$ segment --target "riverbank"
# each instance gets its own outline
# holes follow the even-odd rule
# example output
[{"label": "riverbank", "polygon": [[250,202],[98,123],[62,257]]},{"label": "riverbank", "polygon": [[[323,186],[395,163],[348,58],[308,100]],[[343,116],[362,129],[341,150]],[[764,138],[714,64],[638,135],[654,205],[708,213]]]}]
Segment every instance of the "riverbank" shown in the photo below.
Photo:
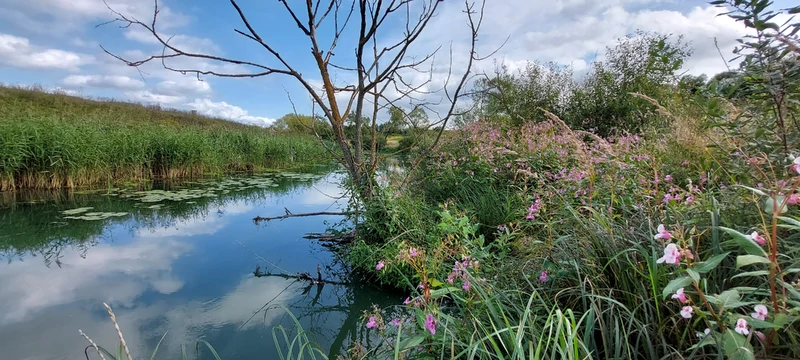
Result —
[{"label": "riverbank", "polygon": [[327,157],[326,151],[318,140],[310,136],[280,133],[273,130],[205,117],[191,113],[121,102],[88,100],[61,93],[49,93],[29,88],[0,87],[0,191],[30,188],[35,189],[73,188],[103,184],[160,179],[189,178],[238,172],[293,168],[320,162]]}]

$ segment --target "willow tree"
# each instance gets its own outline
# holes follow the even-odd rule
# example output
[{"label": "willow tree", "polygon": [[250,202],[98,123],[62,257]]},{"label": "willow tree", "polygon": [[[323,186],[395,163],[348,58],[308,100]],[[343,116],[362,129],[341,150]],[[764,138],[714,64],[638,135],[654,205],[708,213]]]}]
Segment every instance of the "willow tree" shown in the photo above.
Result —
[{"label": "willow tree", "polygon": [[[111,23],[116,23],[127,29],[143,30],[162,47],[162,51],[136,59],[124,57],[102,48],[105,52],[130,66],[138,67],[150,62],[160,62],[164,68],[178,73],[232,78],[251,78],[280,75],[294,79],[308,92],[314,106],[330,124],[339,151],[331,154],[344,165],[364,201],[374,195],[373,179],[380,158],[377,152],[377,122],[379,111],[398,104],[414,108],[434,106],[442,110],[438,120],[429,124],[439,128],[435,143],[420,154],[423,158],[436,147],[448,122],[455,112],[457,102],[465,96],[474,62],[479,60],[476,50],[476,41],[483,17],[485,0],[463,2],[463,12],[470,40],[467,54],[454,55],[451,45],[449,67],[444,71],[435,67],[435,56],[441,48],[420,55],[415,45],[442,7],[443,0],[313,0],[297,1],[277,0],[283,12],[296,27],[295,31],[307,40],[310,50],[307,55],[316,67],[314,75],[300,73],[298,65],[288,60],[270,38],[287,36],[273,31],[260,33],[258,24],[250,20],[248,10],[236,0],[230,0],[231,10],[238,16],[240,28],[233,28],[230,36],[242,36],[252,41],[253,46],[268,55],[269,61],[256,62],[210,53],[200,53],[171,41],[171,37],[163,32],[159,22],[159,2],[155,0],[152,17],[144,21],[109,7],[115,18]],[[224,72],[213,69],[182,67],[182,59],[191,58],[220,64],[235,65],[241,72]],[[445,78],[437,92],[444,94],[434,102],[429,95],[435,73]],[[366,139],[362,131],[345,132],[345,121],[348,117],[355,119],[355,129],[367,125],[372,129]],[[335,52],[353,51],[354,56],[346,63],[335,62]],[[454,56],[464,56],[466,63],[457,73],[452,66]],[[336,85],[333,77],[353,79],[350,84]],[[389,24],[403,24],[402,33]],[[321,78],[321,92],[312,85]],[[342,44],[352,44],[352,49],[339,49]],[[371,124],[362,124],[363,119],[370,119]]]}]

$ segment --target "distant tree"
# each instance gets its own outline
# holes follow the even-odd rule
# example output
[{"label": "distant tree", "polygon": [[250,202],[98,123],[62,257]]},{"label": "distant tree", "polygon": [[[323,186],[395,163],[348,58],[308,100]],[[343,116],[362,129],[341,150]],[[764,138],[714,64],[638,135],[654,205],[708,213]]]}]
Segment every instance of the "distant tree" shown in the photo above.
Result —
[{"label": "distant tree", "polygon": [[475,100],[484,112],[490,117],[517,124],[527,121],[536,121],[543,118],[543,109],[561,116],[564,106],[564,101],[573,85],[571,68],[552,63],[541,64],[537,62],[531,62],[526,65],[525,69],[513,75],[505,65],[497,67],[492,77],[486,76],[476,82]]},{"label": "distant tree", "polygon": [[[286,55],[273,40],[275,36],[262,36],[252,18],[254,4],[241,4],[236,0],[230,0],[231,10],[240,23],[241,28],[233,30],[237,35],[247,39],[270,60],[257,62],[216,53],[203,53],[171,41],[172,37],[164,31],[167,26],[161,26],[159,2],[155,0],[153,16],[138,18],[109,7],[116,19],[122,28],[140,30],[163,48],[136,59],[125,58],[103,48],[107,53],[130,66],[137,67],[150,62],[159,63],[169,70],[183,74],[237,78],[251,78],[282,74],[297,81],[306,91],[329,124],[340,151],[333,153],[348,172],[359,196],[367,203],[374,195],[375,176],[379,159],[375,145],[365,154],[365,143],[377,144],[377,113],[387,104],[409,101],[422,105],[440,101],[417,97],[420,88],[432,81],[434,52],[420,54],[413,46],[425,31],[427,26],[443,7],[441,0],[316,0],[298,1],[278,0],[277,5],[285,10],[283,15],[295,25],[295,33],[304,38],[308,51],[306,59],[315,71],[305,70],[298,54]],[[481,59],[475,49],[486,0],[464,0],[464,14],[470,39],[467,53],[462,54],[465,65],[454,74],[454,69],[443,69],[453,81],[445,85],[442,122],[447,125],[459,100],[466,96],[473,63]],[[404,83],[405,74],[410,72],[428,74],[427,79],[412,83]],[[224,72],[228,67],[183,67],[187,64],[200,63],[234,65],[235,72]],[[370,137],[365,139],[361,127],[366,114],[372,117]],[[420,164],[423,158],[435,148],[442,135],[441,131],[431,146],[411,165],[412,169]],[[353,113],[355,131],[348,134],[345,130],[345,120]],[[352,59],[335,61],[334,53],[353,53]],[[351,78],[353,83],[343,86],[334,84],[334,78]],[[312,83],[317,78],[323,83],[321,92]],[[386,89],[398,90],[399,95],[392,94]],[[401,26],[402,30],[391,28],[392,24]],[[192,59],[203,61],[180,61]],[[341,104],[342,94],[346,100]]]},{"label": "distant tree", "polygon": [[291,133],[302,134],[317,135],[324,139],[329,139],[332,135],[332,130],[330,124],[320,117],[316,116],[304,115],[291,113],[285,115],[277,120],[271,127],[277,130]]},{"label": "distant tree", "polygon": [[620,39],[614,47],[607,48],[604,61],[595,62],[586,77],[573,89],[564,113],[564,120],[571,126],[595,132],[601,136],[608,136],[621,131],[637,132],[661,118],[656,112],[642,112],[652,106],[645,101],[634,97],[629,93],[639,93],[660,101],[667,100],[678,80],[676,73],[692,53],[681,37],[674,38],[670,35],[640,32]]}]

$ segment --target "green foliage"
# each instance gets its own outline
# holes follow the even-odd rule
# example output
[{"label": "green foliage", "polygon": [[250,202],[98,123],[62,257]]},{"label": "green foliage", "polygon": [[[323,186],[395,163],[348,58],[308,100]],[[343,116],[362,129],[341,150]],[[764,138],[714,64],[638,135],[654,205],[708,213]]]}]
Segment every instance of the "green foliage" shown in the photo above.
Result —
[{"label": "green foliage", "polygon": [[591,131],[603,137],[624,132],[640,132],[651,126],[663,126],[663,117],[651,108],[647,102],[629,94],[634,93],[643,94],[657,101],[667,100],[672,84],[676,82],[676,74],[690,54],[687,46],[680,37],[676,38],[667,35],[638,32],[630,36],[620,39],[614,47],[607,48],[605,60],[592,63],[588,72],[580,81],[572,81],[572,69],[552,64],[529,63],[525,70],[513,75],[504,67],[499,68],[493,77],[478,81],[476,101],[481,107],[484,117],[517,125],[530,121],[541,121],[544,109],[557,115],[573,128]]},{"label": "green foliage", "polygon": [[156,178],[198,177],[204,175],[239,171],[300,166],[318,162],[325,157],[325,150],[318,140],[308,136],[276,133],[266,129],[198,116],[193,114],[149,108],[125,103],[91,101],[60,94],[49,94],[27,89],[0,87],[0,190],[19,188],[55,188],[93,185],[99,183]]}]

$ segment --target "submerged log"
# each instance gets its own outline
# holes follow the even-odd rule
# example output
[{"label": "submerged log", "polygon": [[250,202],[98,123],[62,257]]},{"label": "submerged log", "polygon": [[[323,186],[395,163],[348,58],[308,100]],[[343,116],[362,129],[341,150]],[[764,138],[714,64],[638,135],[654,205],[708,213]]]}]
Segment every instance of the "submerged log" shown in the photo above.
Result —
[{"label": "submerged log", "polygon": [[277,273],[265,272],[261,271],[260,266],[257,266],[253,273],[257,277],[277,277],[287,279],[293,279],[303,281],[309,281],[310,284],[315,285],[331,284],[332,285],[350,285],[349,283],[324,279],[322,278],[321,273],[321,269],[319,265],[317,267],[317,279],[313,278],[311,274],[307,272],[299,272],[294,274],[282,273]]},{"label": "submerged log", "polygon": [[320,216],[324,215],[345,216],[353,214],[352,212],[322,212],[304,213],[294,214],[286,210],[286,214],[281,216],[267,217],[256,216],[253,220],[256,224],[263,221],[280,220],[288,218],[298,217]]}]

